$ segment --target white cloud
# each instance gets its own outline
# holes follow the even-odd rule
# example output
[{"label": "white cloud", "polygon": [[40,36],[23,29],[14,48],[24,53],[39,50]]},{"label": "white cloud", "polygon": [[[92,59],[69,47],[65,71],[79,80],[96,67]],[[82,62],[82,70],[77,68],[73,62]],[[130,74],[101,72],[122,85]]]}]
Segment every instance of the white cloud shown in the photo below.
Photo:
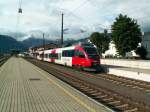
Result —
[{"label": "white cloud", "polygon": [[[22,40],[24,37],[26,38],[34,33],[38,38],[37,33],[39,35],[43,32],[49,35],[47,38],[55,39],[59,37],[60,36],[61,16],[61,12],[63,11],[65,15],[64,16],[64,26],[65,28],[69,28],[68,34],[64,34],[66,38],[78,38],[86,36],[88,36],[91,32],[96,31],[102,31],[104,27],[105,28],[110,28],[110,27],[114,20],[116,16],[120,13],[126,14],[131,17],[137,19],[143,31],[148,31],[150,27],[150,4],[149,0],[143,0],[139,2],[136,0],[22,0],[22,5],[23,13],[19,15],[21,16],[19,18],[18,27],[16,27],[17,25],[17,20],[18,0],[1,0],[0,3],[0,30],[1,28],[0,33],[5,34],[9,34],[6,32],[15,32],[17,31],[27,35],[28,36],[23,35]],[[87,31],[84,35],[80,33],[80,29],[83,29]]]}]

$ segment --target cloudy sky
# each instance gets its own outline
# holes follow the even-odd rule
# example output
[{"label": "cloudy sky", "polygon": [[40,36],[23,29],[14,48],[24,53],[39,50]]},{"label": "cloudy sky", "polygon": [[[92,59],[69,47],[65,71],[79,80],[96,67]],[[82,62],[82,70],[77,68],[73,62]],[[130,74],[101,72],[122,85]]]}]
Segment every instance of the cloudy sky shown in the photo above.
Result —
[{"label": "cloudy sky", "polygon": [[[61,18],[61,14],[63,11],[64,15],[64,29],[68,29],[65,33],[64,37],[67,39],[72,39],[82,38],[88,36],[91,32],[96,31],[101,31],[106,28],[106,29],[110,29],[111,24],[113,23],[116,17],[119,13],[126,14],[130,17],[131,17],[137,20],[139,25],[141,26],[142,31],[150,31],[150,0],[140,0],[142,1],[134,0],[0,0],[0,34],[15,35],[17,34],[16,39],[20,40],[25,39],[32,35],[33,36],[38,38],[42,37],[42,35],[43,31],[46,35],[46,38],[51,39],[56,39],[60,38]],[[22,8],[23,12],[22,14],[18,14],[18,7]],[[84,34],[83,31],[81,34],[81,30],[85,30]]]}]

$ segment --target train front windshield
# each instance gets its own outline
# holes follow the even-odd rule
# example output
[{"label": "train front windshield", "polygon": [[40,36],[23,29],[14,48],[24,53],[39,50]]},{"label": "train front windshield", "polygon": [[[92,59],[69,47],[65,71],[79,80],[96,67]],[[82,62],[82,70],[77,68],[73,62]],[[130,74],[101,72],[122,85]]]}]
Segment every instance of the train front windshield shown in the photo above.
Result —
[{"label": "train front windshield", "polygon": [[88,48],[85,47],[84,49],[90,59],[99,59],[99,56],[97,52],[96,48],[92,47],[86,47]]}]

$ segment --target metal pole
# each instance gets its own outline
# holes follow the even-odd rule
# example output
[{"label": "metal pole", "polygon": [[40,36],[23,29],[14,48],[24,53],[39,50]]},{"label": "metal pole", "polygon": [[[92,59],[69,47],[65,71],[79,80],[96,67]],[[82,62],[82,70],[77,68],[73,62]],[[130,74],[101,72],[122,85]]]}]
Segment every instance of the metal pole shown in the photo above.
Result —
[{"label": "metal pole", "polygon": [[63,18],[64,14],[62,12],[62,19],[61,32],[61,47],[63,47]]},{"label": "metal pole", "polygon": [[44,32],[43,35],[43,61],[44,59],[44,53],[45,47],[45,43]]}]

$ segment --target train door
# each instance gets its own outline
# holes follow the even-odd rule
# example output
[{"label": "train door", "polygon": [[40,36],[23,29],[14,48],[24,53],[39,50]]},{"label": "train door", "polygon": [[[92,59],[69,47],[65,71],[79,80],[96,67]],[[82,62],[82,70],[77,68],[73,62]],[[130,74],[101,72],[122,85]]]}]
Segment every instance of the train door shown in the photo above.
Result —
[{"label": "train door", "polygon": [[54,63],[56,58],[56,50],[52,50],[51,53],[50,55],[49,53],[50,61],[50,62]]},{"label": "train door", "polygon": [[79,67],[84,67],[86,63],[86,58],[84,52],[79,50],[75,50],[75,55],[73,59],[73,65]]}]

